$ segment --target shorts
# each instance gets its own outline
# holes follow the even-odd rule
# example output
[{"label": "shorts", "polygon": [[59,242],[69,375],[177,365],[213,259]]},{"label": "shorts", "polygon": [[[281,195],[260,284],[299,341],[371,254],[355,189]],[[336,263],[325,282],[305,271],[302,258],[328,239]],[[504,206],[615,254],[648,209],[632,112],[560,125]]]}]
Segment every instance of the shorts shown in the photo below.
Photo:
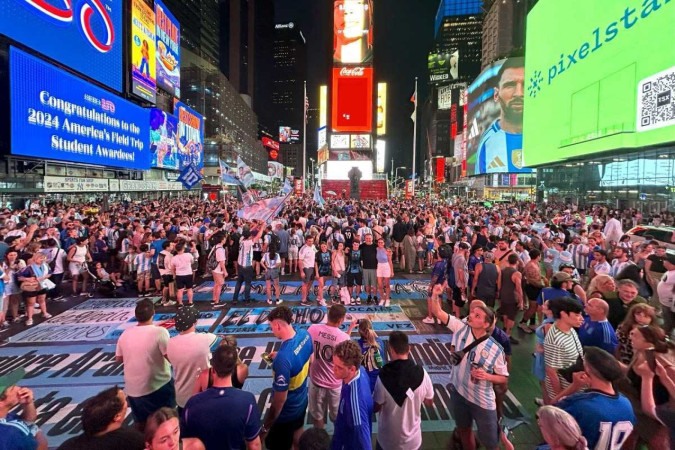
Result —
[{"label": "shorts", "polygon": [[402,247],[402,242],[399,242],[395,240],[391,241],[393,242],[393,247],[394,249],[398,249],[398,248]]},{"label": "shorts", "polygon": [[427,246],[426,248],[427,252],[433,251],[434,247],[434,243],[433,241],[431,242],[427,242]]},{"label": "shorts", "polygon": [[265,273],[265,280],[278,280],[280,275],[280,271],[279,268],[269,268]]},{"label": "shorts", "polygon": [[424,258],[426,255],[426,251],[422,250],[423,251],[418,251],[416,252],[417,256],[417,258]]},{"label": "shorts", "polygon": [[363,285],[366,286],[377,286],[377,269],[363,269]]},{"label": "shorts", "polygon": [[302,281],[306,283],[314,280],[315,271],[314,268],[304,268],[303,270],[304,274],[304,278]]},{"label": "shorts", "polygon": [[176,406],[174,382],[173,379],[167,383],[156,391],[144,396],[138,397],[127,396],[127,400],[132,412],[135,423],[139,422],[144,423],[150,415],[162,407],[174,408]]},{"label": "shorts", "polygon": [[162,283],[164,287],[168,287],[174,280],[174,276],[172,275],[162,275]]},{"label": "shorts", "polygon": [[47,291],[47,289],[41,289],[41,290],[29,292],[27,291],[23,291],[21,292],[23,300],[30,298],[34,298],[39,296],[46,295]]},{"label": "shorts", "polygon": [[377,278],[391,278],[392,275],[391,270],[389,263],[378,263],[378,265],[376,271]]},{"label": "shorts", "polygon": [[253,254],[253,261],[257,262],[261,262],[262,258],[262,252],[258,251],[254,251]]},{"label": "shorts", "polygon": [[347,282],[347,286],[350,287],[354,287],[355,285],[360,286],[363,284],[363,276],[362,272],[359,272],[353,273],[350,272],[346,274]]},{"label": "shorts", "polygon": [[293,260],[297,260],[299,251],[297,247],[289,247],[288,256],[289,259]]},{"label": "shorts", "polygon": [[69,270],[72,276],[73,275],[78,275],[82,274],[86,272],[86,263],[82,262],[70,262],[69,265]]},{"label": "shorts", "polygon": [[536,301],[542,289],[541,287],[535,286],[525,283],[523,286],[523,291],[525,295],[529,301]]},{"label": "shorts", "polygon": [[475,420],[477,427],[477,436],[480,436],[480,441],[483,446],[487,448],[497,448],[499,443],[499,427],[497,414],[497,410],[488,410],[484,409],[479,406],[468,401],[451,386],[450,405],[450,410],[458,428],[467,429],[471,429]]},{"label": "shorts", "polygon": [[321,387],[313,383],[310,378],[309,385],[309,413],[314,420],[320,420],[325,421],[327,412],[331,422],[335,422],[337,416],[340,399],[341,387],[334,389]]},{"label": "shorts", "polygon": [[149,280],[150,278],[150,271],[145,271],[141,272],[137,272],[137,281],[143,281],[147,279]]},{"label": "shorts", "polygon": [[453,299],[454,305],[459,307],[462,308],[466,303],[466,297],[463,296],[461,291],[460,288],[454,287],[452,289]]},{"label": "shorts", "polygon": [[498,310],[498,314],[502,316],[506,316],[510,320],[514,321],[518,313],[519,309],[517,303],[505,303],[501,302]]},{"label": "shorts", "polygon": [[305,422],[305,414],[303,409],[303,413],[298,417],[289,421],[283,422],[276,421],[272,426],[265,440],[265,445],[268,450],[288,450],[292,448],[293,442],[293,437],[296,431],[304,426]]},{"label": "shorts", "polygon": [[279,252],[279,255],[281,259],[287,259],[288,257],[288,252]]},{"label": "shorts", "polygon": [[193,276],[191,275],[176,275],[176,288],[179,289],[192,289],[193,287]]},{"label": "shorts", "polygon": [[151,263],[150,270],[151,279],[154,280],[161,279],[161,275],[159,271],[158,265],[156,264]]}]

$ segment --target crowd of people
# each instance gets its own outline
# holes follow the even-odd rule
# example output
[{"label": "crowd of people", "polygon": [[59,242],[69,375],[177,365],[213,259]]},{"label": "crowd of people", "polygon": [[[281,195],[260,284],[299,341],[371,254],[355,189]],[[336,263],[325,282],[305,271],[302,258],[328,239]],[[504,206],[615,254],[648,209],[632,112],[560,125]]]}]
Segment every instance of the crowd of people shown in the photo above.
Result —
[{"label": "crowd of people", "polygon": [[[390,281],[394,274],[430,273],[425,325],[452,333],[451,412],[458,428],[450,435],[457,448],[513,448],[500,422],[509,381],[512,345],[520,345],[525,334],[534,334],[532,373],[541,386],[537,419],[548,448],[633,448],[667,449],[675,439],[675,345],[672,339],[674,322],[675,256],[648,234],[636,242],[623,234],[628,220],[639,223],[642,217],[601,207],[581,209],[566,205],[507,204],[491,206],[416,200],[378,202],[333,199],[321,208],[308,196],[291,198],[279,216],[268,223],[244,220],[237,216],[238,202],[233,197],[217,202],[177,200],[113,204],[104,212],[95,205],[32,204],[30,209],[0,213],[0,285],[3,289],[0,324],[32,326],[35,318],[48,319],[51,302],[127,290],[140,296],[135,312],[138,325],[124,331],[117,343],[117,357],[124,367],[124,390],[113,386],[83,404],[82,435],[63,443],[61,449],[102,448],[224,448],[315,449],[416,449],[422,447],[421,407],[433,403],[434,391],[426,370],[409,358],[410,347],[405,333],[391,333],[386,346],[367,320],[351,321],[346,333],[339,328],[348,319],[345,306],[365,304],[390,306]],[[270,329],[282,343],[278,352],[263,356],[273,371],[272,396],[264,418],[252,393],[243,390],[248,368],[239,360],[235,338],[196,332],[197,313],[192,288],[200,276],[213,276],[212,309],[238,305],[243,284],[243,303],[250,304],[252,281],[265,278]],[[11,439],[31,441],[34,448],[47,445],[36,427],[32,392],[11,379],[0,387],[0,427],[15,423]],[[293,313],[280,299],[279,278],[301,279],[301,305],[328,306],[327,323],[304,330],[293,328]],[[156,307],[176,308],[176,337],[151,322]],[[233,296],[223,294],[227,278],[236,280]],[[128,406],[136,423],[133,429],[123,426]],[[377,413],[378,433],[372,442],[372,418]],[[328,419],[335,425],[332,439],[324,430]],[[303,432],[308,412],[313,428]],[[23,404],[22,415],[9,411]],[[360,338],[350,338],[356,328]]]}]

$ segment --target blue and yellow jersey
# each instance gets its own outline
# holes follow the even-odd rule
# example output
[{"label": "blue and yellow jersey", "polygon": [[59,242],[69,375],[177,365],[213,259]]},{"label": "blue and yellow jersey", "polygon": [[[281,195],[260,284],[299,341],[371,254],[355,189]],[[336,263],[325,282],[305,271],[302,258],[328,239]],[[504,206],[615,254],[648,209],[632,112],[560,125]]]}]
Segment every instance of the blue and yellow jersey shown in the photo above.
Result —
[{"label": "blue and yellow jersey", "polygon": [[293,421],[305,413],[307,407],[308,395],[307,379],[309,375],[310,358],[313,352],[313,346],[311,337],[306,330],[297,330],[293,338],[283,342],[273,362],[273,391],[278,392],[288,391],[287,398],[278,419],[281,423]]}]

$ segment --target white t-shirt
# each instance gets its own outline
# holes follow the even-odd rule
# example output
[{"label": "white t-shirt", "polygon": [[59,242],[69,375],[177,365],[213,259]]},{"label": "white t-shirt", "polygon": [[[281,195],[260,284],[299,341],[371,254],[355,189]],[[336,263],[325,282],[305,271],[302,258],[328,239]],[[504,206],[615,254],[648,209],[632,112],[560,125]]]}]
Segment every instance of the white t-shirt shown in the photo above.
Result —
[{"label": "white t-shirt", "polygon": [[130,328],[124,331],[117,342],[116,356],[123,358],[125,392],[132,397],[141,397],[156,391],[171,380],[171,368],[165,357],[169,340],[169,332],[164,328],[153,325],[144,325]]},{"label": "white t-shirt", "polygon": [[396,403],[378,377],[374,390],[374,402],[383,406],[379,413],[377,438],[379,446],[388,450],[407,450],[420,448],[422,444],[421,415],[421,408],[423,401],[434,397],[434,389],[429,375],[425,370],[422,383],[415,391],[409,390],[406,399],[401,407]]},{"label": "white t-shirt", "polygon": [[167,356],[173,368],[176,394],[176,401],[178,406],[184,407],[188,399],[193,395],[195,382],[202,370],[210,367],[210,359],[211,351],[218,340],[216,335],[209,333],[189,333],[175,336],[169,340],[167,347]]},{"label": "white t-shirt", "polygon": [[174,269],[176,276],[185,276],[193,274],[192,265],[194,261],[194,256],[190,253],[181,253],[176,255],[172,258],[171,263]]},{"label": "white t-shirt", "polygon": [[301,263],[303,268],[314,268],[316,251],[315,247],[313,246],[304,245],[299,252],[299,260],[303,263]]},{"label": "white t-shirt", "polygon": [[675,287],[675,270],[671,270],[664,273],[657,287],[657,291],[659,299],[660,304],[667,308],[669,308],[675,312],[675,294],[672,292]]},{"label": "white t-shirt", "polygon": [[[220,245],[218,245],[215,249],[215,254],[216,260],[218,263],[227,261],[226,260],[226,253],[224,248]],[[223,273],[220,264],[218,264],[218,266],[211,272],[219,273]]]}]

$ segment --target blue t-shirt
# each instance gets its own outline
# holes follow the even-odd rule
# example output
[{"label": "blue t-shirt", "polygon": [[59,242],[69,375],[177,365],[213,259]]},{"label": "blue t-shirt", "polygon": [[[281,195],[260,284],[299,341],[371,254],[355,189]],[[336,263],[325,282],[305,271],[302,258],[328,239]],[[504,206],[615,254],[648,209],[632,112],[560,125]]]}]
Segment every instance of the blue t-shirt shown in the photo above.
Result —
[{"label": "blue t-shirt", "polygon": [[368,378],[364,368],[360,367],[357,376],[347,384],[343,384],[341,392],[338,412],[334,427],[333,439],[331,445],[332,450],[372,449],[371,435],[372,429],[373,401]]},{"label": "blue t-shirt", "polygon": [[188,400],[183,411],[181,421],[181,431],[182,437],[195,437],[201,440],[207,450],[225,448],[236,450],[247,448],[245,443],[254,440],[259,434],[261,430],[260,412],[253,394],[233,387],[213,387],[195,395]]},{"label": "blue t-shirt", "polygon": [[162,251],[163,249],[163,245],[166,240],[167,239],[155,239],[157,240],[153,240],[150,244],[150,249],[154,249],[154,255],[152,256],[151,263],[156,265],[158,260],[159,255]]},{"label": "blue t-shirt", "polygon": [[27,424],[16,413],[9,413],[4,419],[0,419],[0,450],[33,450],[38,448],[37,441],[34,436],[35,431],[34,427]]},{"label": "blue t-shirt", "polygon": [[281,423],[292,422],[305,414],[307,408],[308,396],[307,377],[308,379],[310,358],[313,353],[313,346],[311,337],[306,330],[297,329],[294,337],[283,342],[273,362],[273,392],[280,392],[288,391],[287,397],[277,421]]},{"label": "blue t-shirt", "polygon": [[433,267],[432,271],[431,276],[432,281],[435,280],[435,284],[442,284],[446,281],[447,269],[448,264],[447,260],[442,260],[436,262]]},{"label": "blue t-shirt", "polygon": [[537,298],[537,304],[542,306],[545,301],[559,298],[566,297],[572,298],[578,301],[583,308],[583,304],[576,295],[572,294],[568,291],[560,288],[549,287],[541,290],[540,294]]},{"label": "blue t-shirt", "polygon": [[591,346],[600,348],[613,355],[618,345],[618,340],[614,329],[610,323],[607,320],[599,322],[590,320],[590,317],[586,316],[582,325],[577,331],[578,336],[580,343],[584,346]]},{"label": "blue t-shirt", "polygon": [[[588,449],[603,448],[614,448],[620,448],[630,434],[636,421],[632,406],[629,400],[621,394],[615,395],[610,395],[594,390],[590,390],[583,392],[577,393],[567,397],[554,405],[564,410],[574,417],[579,425],[583,435],[588,440]],[[604,443],[598,447],[599,442]]]}]

